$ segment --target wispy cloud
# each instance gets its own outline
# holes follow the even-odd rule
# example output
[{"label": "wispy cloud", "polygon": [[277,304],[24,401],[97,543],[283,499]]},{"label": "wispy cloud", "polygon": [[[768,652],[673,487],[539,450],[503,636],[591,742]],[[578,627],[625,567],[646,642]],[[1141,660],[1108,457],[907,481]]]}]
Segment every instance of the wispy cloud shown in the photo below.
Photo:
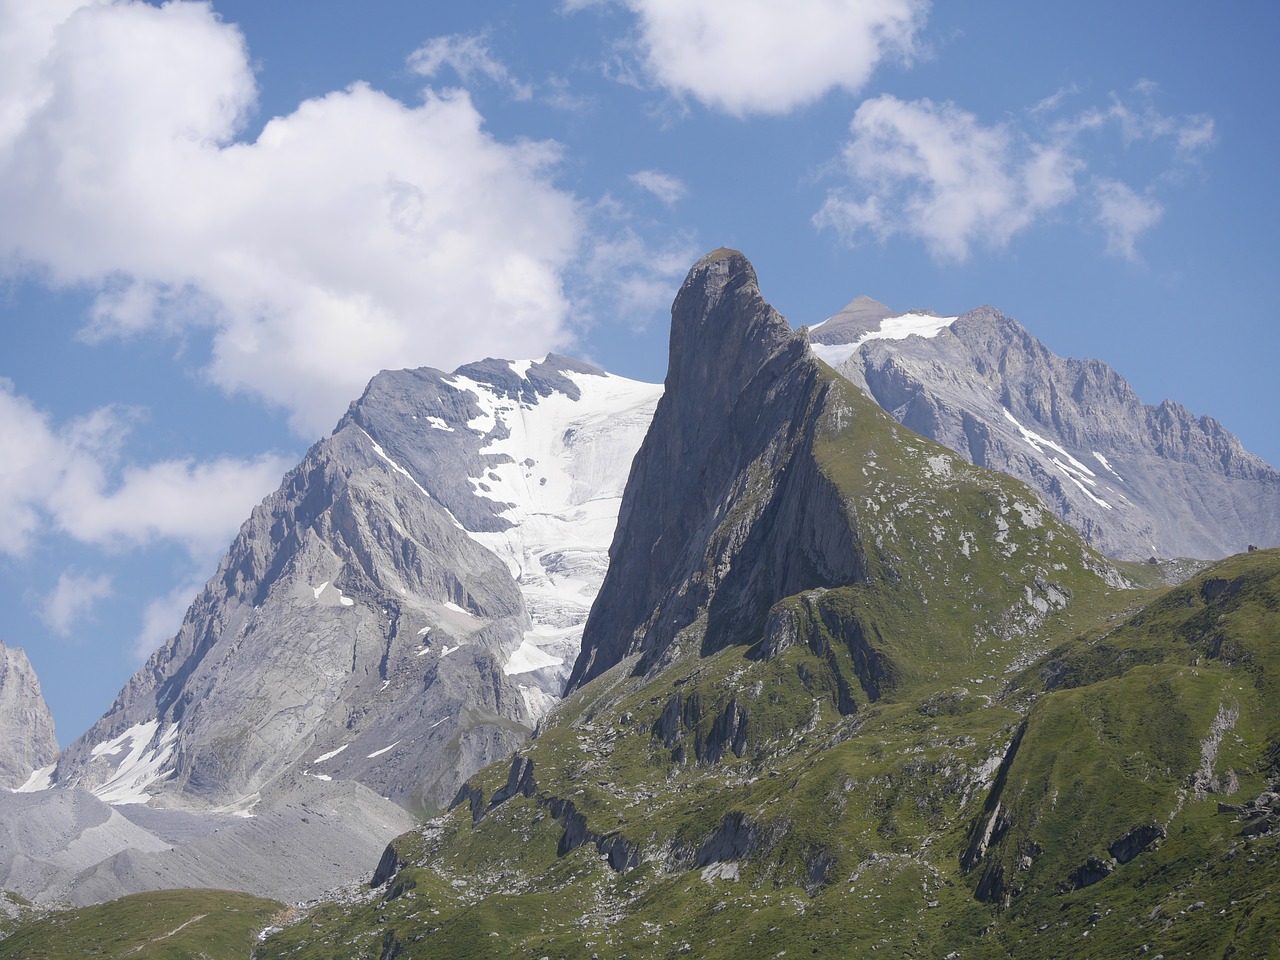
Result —
[{"label": "wispy cloud", "polygon": [[415,73],[433,79],[446,66],[455,72],[464,85],[469,85],[480,77],[507,88],[517,100],[530,100],[533,96],[533,86],[514,78],[506,66],[496,58],[483,34],[455,34],[432,38],[408,57],[408,65]]},{"label": "wispy cloud", "polygon": [[180,544],[194,557],[203,558],[225,547],[253,506],[275,487],[290,462],[277,455],[265,455],[250,459],[220,458],[209,461],[171,460],[148,464],[121,463],[120,442],[130,427],[130,418],[115,408],[105,408],[60,426],[0,377],[0,515],[7,519],[0,527],[0,553],[22,557],[38,534],[53,529],[83,543],[113,550],[162,541]]},{"label": "wispy cloud", "polygon": [[144,610],[142,627],[135,638],[132,651],[136,661],[141,662],[178,632],[186,612],[203,586],[201,582],[193,580],[179,585],[168,593],[149,602]]},{"label": "wispy cloud", "polygon": [[1105,179],[1099,179],[1093,189],[1098,208],[1098,221],[1105,233],[1107,251],[1112,255],[1130,260],[1138,259],[1136,244],[1138,235],[1154,226],[1160,219],[1163,213],[1162,205],[1148,196],[1142,196],[1120,181]]},{"label": "wispy cloud", "polygon": [[649,169],[630,174],[629,178],[632,183],[651,194],[664,204],[668,206],[672,206],[689,194],[685,183],[678,177],[660,171]]},{"label": "wispy cloud", "polygon": [[111,597],[114,592],[110,576],[81,574],[68,570],[61,574],[54,589],[43,598],[40,613],[42,621],[58,635],[69,636],[79,623],[91,617],[93,609],[99,601]]},{"label": "wispy cloud", "polygon": [[587,211],[593,222],[589,248],[572,275],[573,287],[581,299],[575,303],[575,312],[587,329],[604,319],[642,330],[653,318],[665,315],[682,279],[701,251],[692,231],[660,227],[652,223],[635,224],[625,208],[608,195]]},{"label": "wispy cloud", "polygon": [[1216,142],[1216,130],[1213,118],[1205,114],[1174,115],[1165,113],[1156,108],[1153,100],[1160,90],[1153,81],[1143,80],[1134,85],[1127,99],[1113,92],[1106,107],[1090,109],[1059,122],[1055,128],[1060,135],[1074,136],[1085,131],[1100,131],[1110,128],[1118,129],[1126,145],[1145,142],[1168,141],[1175,146],[1179,159],[1191,159]]}]

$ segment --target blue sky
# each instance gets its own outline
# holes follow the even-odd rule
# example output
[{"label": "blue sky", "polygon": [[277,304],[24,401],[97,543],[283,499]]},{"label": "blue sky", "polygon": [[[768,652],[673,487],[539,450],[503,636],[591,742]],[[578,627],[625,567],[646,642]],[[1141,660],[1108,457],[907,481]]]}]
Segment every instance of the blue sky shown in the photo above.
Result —
[{"label": "blue sky", "polygon": [[177,623],[250,509],[334,422],[377,369],[568,352],[638,380],[664,377],[669,300],[694,259],[720,244],[740,248],[755,262],[765,294],[795,325],[823,320],[857,295],[951,315],[988,302],[1020,320],[1058,354],[1106,359],[1152,404],[1168,397],[1220,420],[1266,461],[1280,463],[1276,417],[1277,191],[1277,7],[1246,1],[1222,10],[1188,2],[928,4],[919,0],[742,0],[305,4],[0,0],[0,592],[0,640],[29,652],[65,743],[81,734]]}]

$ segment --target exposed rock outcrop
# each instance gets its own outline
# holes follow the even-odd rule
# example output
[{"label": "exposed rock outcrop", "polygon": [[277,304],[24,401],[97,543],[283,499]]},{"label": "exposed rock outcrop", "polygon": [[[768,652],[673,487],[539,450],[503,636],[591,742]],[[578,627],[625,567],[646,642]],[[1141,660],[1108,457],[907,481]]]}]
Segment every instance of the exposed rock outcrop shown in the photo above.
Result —
[{"label": "exposed rock outcrop", "polygon": [[853,582],[865,574],[860,541],[851,533],[835,488],[815,467],[811,451],[827,386],[804,340],[761,296],[754,270],[739,252],[719,249],[698,261],[673,304],[669,368],[663,397],[633,467],[610,556],[612,563],[583,636],[583,649],[569,683],[579,686],[634,652],[642,655],[637,671],[650,671],[680,652],[681,633],[706,617],[696,641],[705,653],[759,634],[772,603],[806,588]]},{"label": "exposed rock outcrop", "polygon": [[52,763],[58,754],[53,718],[43,697],[36,673],[22,649],[8,647],[0,642],[0,787],[14,789],[25,784],[34,772]]}]

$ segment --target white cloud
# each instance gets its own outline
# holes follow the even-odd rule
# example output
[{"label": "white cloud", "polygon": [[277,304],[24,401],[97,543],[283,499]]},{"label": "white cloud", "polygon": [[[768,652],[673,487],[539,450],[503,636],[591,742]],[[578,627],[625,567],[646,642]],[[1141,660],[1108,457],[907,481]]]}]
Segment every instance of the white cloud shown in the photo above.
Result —
[{"label": "white cloud", "polygon": [[1163,213],[1162,205],[1150,197],[1140,196],[1124,183],[1115,180],[1099,179],[1095,185],[1095,196],[1098,206],[1098,220],[1106,233],[1108,253],[1131,260],[1137,260],[1136,239],[1139,234],[1157,224]]},{"label": "white cloud", "polygon": [[1172,142],[1180,159],[1191,159],[1213,144],[1216,138],[1214,118],[1204,114],[1168,115],[1155,108],[1153,98],[1158,92],[1158,85],[1145,79],[1134,86],[1131,100],[1127,101],[1116,93],[1111,94],[1111,104],[1105,108],[1094,108],[1061,122],[1057,129],[1073,133],[1104,130],[1113,127],[1119,130],[1126,146],[1137,143],[1167,140]]},{"label": "white cloud", "polygon": [[642,189],[650,193],[665,205],[671,206],[688,195],[688,189],[685,183],[676,176],[659,171],[650,169],[637,172],[629,176],[630,181]]},{"label": "white cloud", "polygon": [[[916,47],[916,34],[923,24],[928,10],[927,0],[792,0],[786,4],[771,0],[621,0],[639,19],[638,43],[645,69],[653,81],[677,96],[691,96],[707,106],[738,116],[756,113],[782,114],[814,101],[833,88],[860,90],[883,59],[910,59]],[[578,0],[567,5],[570,10],[595,4]]]},{"label": "white cloud", "polygon": [[103,472],[98,467],[68,472],[59,487],[46,501],[60,528],[80,541],[106,547],[119,544],[140,545],[160,540],[173,540],[184,544],[195,557],[225,548],[241,523],[261,499],[278,485],[289,463],[276,456],[266,455],[248,461],[226,458],[200,463],[189,460],[163,461],[142,466],[124,466],[119,481],[108,489]]},{"label": "white cloud", "polygon": [[187,610],[205,584],[194,580],[176,587],[167,594],[150,601],[144,610],[142,626],[134,641],[133,652],[134,658],[140,662],[144,661],[157,649],[176,634],[181,626]]},{"label": "white cloud", "polygon": [[634,224],[628,221],[625,210],[607,196],[590,211],[595,222],[589,247],[574,275],[574,286],[584,298],[575,305],[575,313],[587,328],[606,316],[610,321],[642,330],[653,318],[666,315],[677,291],[690,266],[703,251],[690,231],[671,230],[652,224]]},{"label": "white cloud", "polygon": [[40,614],[44,623],[61,636],[69,636],[76,624],[90,617],[97,602],[113,595],[112,579],[107,575],[90,576],[64,571],[60,576],[54,589],[44,597]]},{"label": "white cloud", "polygon": [[508,87],[517,100],[530,100],[534,94],[532,86],[515,79],[504,65],[492,53],[484,35],[455,34],[433,38],[412,53],[408,59],[409,68],[421,76],[433,78],[446,66],[452,69],[465,85],[469,85],[478,77],[484,77],[498,85]]},{"label": "white cloud", "polygon": [[941,259],[964,260],[975,242],[999,248],[1042,213],[1063,204],[1076,193],[1074,177],[1080,163],[1058,146],[1028,142],[1007,125],[983,126],[974,115],[951,104],[936,104],[927,99],[908,103],[887,95],[863,102],[851,122],[852,138],[842,153],[843,166],[855,189],[833,191],[814,221],[819,225],[833,227],[854,238],[865,231],[881,239],[900,233],[918,237]]},{"label": "white cloud", "polygon": [[361,84],[301,104],[292,114],[269,121],[254,142],[235,142],[257,96],[244,42],[237,29],[219,20],[208,5],[177,0],[158,7],[139,2],[32,4],[9,0],[0,5],[0,37],[5,37],[0,80],[0,262],[24,264],[59,284],[89,284],[102,290],[89,329],[95,337],[198,327],[212,335],[208,375],[225,389],[247,392],[288,409],[295,429],[309,437],[326,431],[377,370],[425,364],[447,368],[485,354],[536,355],[571,341],[562,275],[578,251],[582,230],[579,204],[551,181],[560,154],[555,144],[493,139],[465,92],[429,90],[411,107]]},{"label": "white cloud", "polygon": [[[1012,119],[989,125],[952,103],[938,104],[926,99],[908,102],[886,95],[863,102],[856,112],[838,165],[848,181],[832,191],[813,221],[821,228],[831,227],[855,242],[867,234],[882,241],[897,234],[917,238],[940,260],[963,261],[976,246],[1004,248],[1015,235],[1048,216],[1072,214],[1081,221],[1097,221],[1105,230],[1108,254],[1136,260],[1136,238],[1158,222],[1164,210],[1152,187],[1141,193],[1116,177],[1095,177],[1083,192],[1079,182],[1092,165],[1140,169],[1141,163],[1126,164],[1126,149],[1136,143],[1164,144],[1173,171],[1183,168],[1214,141],[1214,121],[1205,115],[1168,116],[1149,103],[1155,86],[1143,82],[1135,88],[1136,107],[1114,94],[1107,109],[1091,108],[1061,120],[1053,117],[1078,90],[1066,87],[1031,107],[1022,123]],[[1146,156],[1144,176],[1155,184],[1170,184],[1178,179],[1156,165]]]},{"label": "white cloud", "polygon": [[19,557],[28,550],[34,537],[46,529],[58,530],[83,543],[111,549],[168,540],[182,545],[194,557],[204,558],[225,547],[251,509],[276,486],[291,462],[269,454],[249,460],[223,458],[203,463],[186,460],[164,461],[146,465],[120,464],[119,446],[130,422],[118,411],[107,407],[59,428],[27,399],[15,393],[11,382],[0,378],[0,515],[7,519],[0,527],[0,552]]}]

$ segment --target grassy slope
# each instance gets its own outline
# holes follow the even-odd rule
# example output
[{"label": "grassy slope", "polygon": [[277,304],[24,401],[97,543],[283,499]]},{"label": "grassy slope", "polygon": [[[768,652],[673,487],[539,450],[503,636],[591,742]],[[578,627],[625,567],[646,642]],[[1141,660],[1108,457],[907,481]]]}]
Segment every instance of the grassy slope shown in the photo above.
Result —
[{"label": "grassy slope", "polygon": [[[677,766],[649,731],[667,697],[677,690],[765,684],[782,710],[803,697],[798,650],[762,664],[733,649],[647,686],[588,689],[567,705],[563,721],[531,746],[542,794],[508,800],[474,826],[463,808],[399,842],[412,866],[360,908],[332,907],[270,939],[262,957],[379,957],[393,943],[404,957],[681,956],[792,956],[1017,957],[1106,957],[1164,953],[1166,957],[1275,957],[1280,937],[1280,837],[1245,838],[1240,816],[1218,813],[1218,800],[1244,802],[1275,778],[1277,639],[1280,551],[1227,560],[1099,636],[1070,639],[1022,674],[1001,701],[951,695],[878,704],[845,718],[824,706],[812,728],[711,766]],[[591,844],[557,856],[562,830],[539,801],[552,786],[568,792],[596,825],[619,829],[644,845],[646,862],[623,874],[609,869]],[[997,786],[1013,810],[1012,823],[977,868],[966,872],[960,864],[990,800],[981,764],[1001,755],[1024,718],[1022,741]],[[737,881],[688,865],[689,852],[735,811],[758,827],[758,848],[740,862]],[[1134,825],[1157,820],[1168,836],[1092,886],[1069,890],[1072,871]],[[1202,765],[1201,744],[1224,701],[1240,714],[1212,764],[1220,781],[1234,770],[1240,786],[1233,796],[1194,793],[1188,777]],[[974,889],[986,863],[1017,857],[1008,867],[1018,889],[1005,904],[978,901]],[[1213,580],[1242,583],[1226,600],[1205,601],[1205,585]],[[488,796],[504,782],[505,770],[489,770],[480,779]],[[1018,869],[1024,851],[1034,849],[1030,868]],[[815,883],[812,865],[827,866]]]},{"label": "grassy slope", "polygon": [[105,904],[57,913],[23,924],[0,944],[0,960],[79,960],[94,957],[140,960],[248,960],[259,932],[282,915],[283,904],[241,893],[211,890],[174,890],[127,896]]}]

